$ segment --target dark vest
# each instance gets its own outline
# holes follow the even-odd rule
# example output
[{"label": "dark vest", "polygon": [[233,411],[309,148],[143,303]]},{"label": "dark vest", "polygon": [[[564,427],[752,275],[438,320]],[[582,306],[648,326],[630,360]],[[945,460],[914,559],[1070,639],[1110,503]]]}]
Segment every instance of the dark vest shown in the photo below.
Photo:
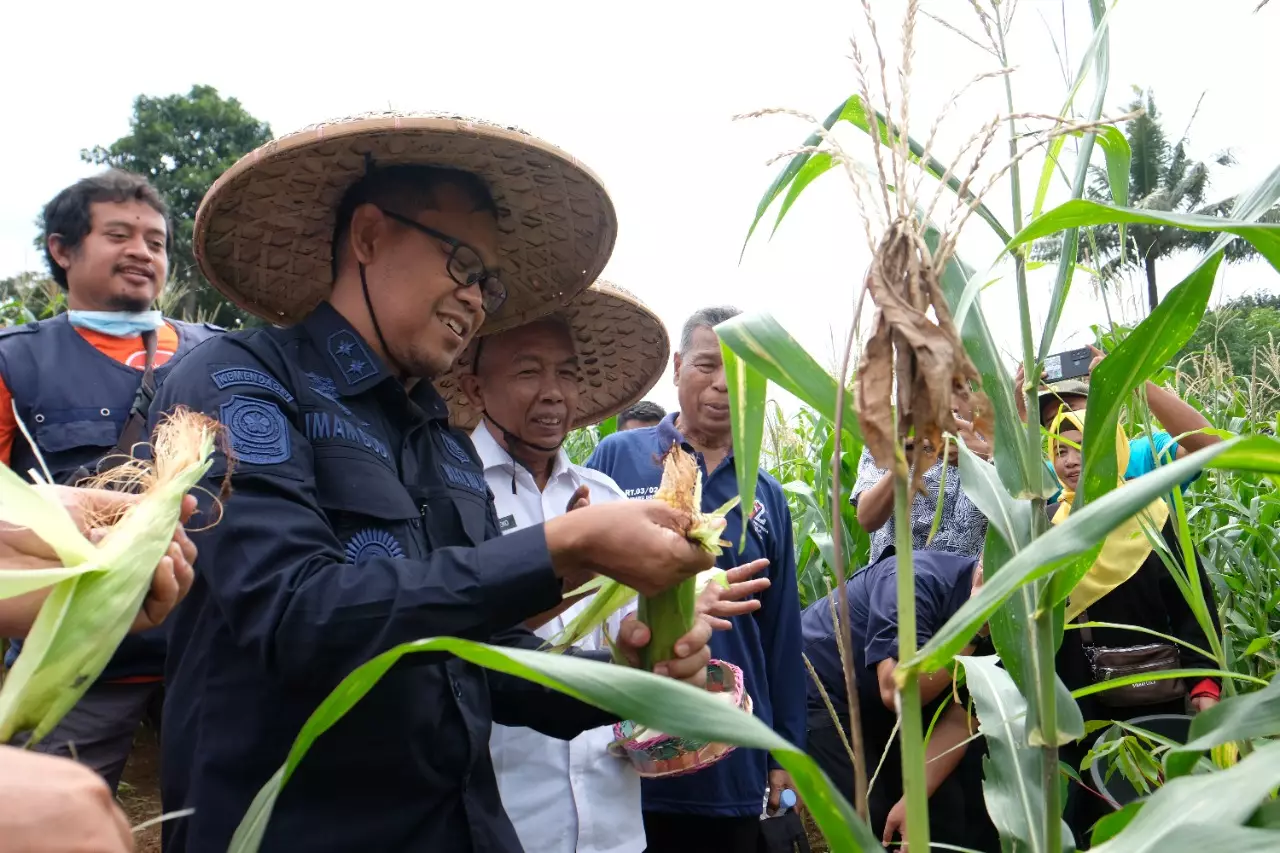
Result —
[{"label": "dark vest", "polygon": [[[142,370],[116,361],[86,341],[70,323],[65,313],[50,319],[0,330],[0,376],[11,393],[18,415],[34,439],[54,481],[65,484],[83,466],[93,471],[98,461],[115,449],[141,382]],[[103,679],[162,674],[164,649],[162,628],[144,634],[127,636],[103,675]],[[167,362],[155,370],[157,388],[178,360],[198,344],[224,330],[210,324],[192,324],[169,320],[178,335],[178,349]],[[9,467],[25,478],[30,470],[42,471],[40,461],[20,430],[14,437]],[[10,666],[21,643],[16,642],[5,662]]]}]

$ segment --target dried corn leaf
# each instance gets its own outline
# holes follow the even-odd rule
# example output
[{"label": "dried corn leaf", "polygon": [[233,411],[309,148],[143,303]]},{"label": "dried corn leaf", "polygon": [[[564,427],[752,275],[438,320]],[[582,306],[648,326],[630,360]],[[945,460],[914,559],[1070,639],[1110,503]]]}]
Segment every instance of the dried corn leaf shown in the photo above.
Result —
[{"label": "dried corn leaf", "polygon": [[[978,387],[980,379],[955,329],[930,251],[915,218],[905,216],[892,223],[878,247],[867,280],[868,292],[879,310],[857,372],[857,411],[867,445],[880,468],[895,468],[895,440],[909,445],[912,493],[923,492],[923,475],[938,459],[944,445],[943,433],[959,431],[952,408],[961,402],[973,411],[975,427],[986,436],[992,433],[988,401]],[[897,416],[896,435],[893,427],[895,395]]]}]

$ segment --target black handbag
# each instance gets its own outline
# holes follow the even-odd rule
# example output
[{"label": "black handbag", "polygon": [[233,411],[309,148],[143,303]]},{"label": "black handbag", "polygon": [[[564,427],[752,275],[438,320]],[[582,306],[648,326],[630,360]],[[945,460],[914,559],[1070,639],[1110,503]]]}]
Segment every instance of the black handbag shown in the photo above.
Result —
[{"label": "black handbag", "polygon": [[[1169,643],[1154,643],[1118,648],[1093,645],[1092,629],[1080,628],[1085,653],[1091,669],[1093,682],[1097,684],[1125,676],[1179,669],[1181,665],[1180,651]],[[1104,706],[1120,708],[1149,706],[1177,700],[1185,697],[1187,690],[1185,680],[1178,679],[1155,679],[1113,688],[1097,694],[1098,701]],[[1082,621],[1088,621],[1087,614],[1081,613]]]},{"label": "black handbag", "polygon": [[760,833],[757,847],[758,853],[810,853],[811,849],[808,842],[803,821],[796,811],[792,810],[778,816],[765,818],[760,821]]}]

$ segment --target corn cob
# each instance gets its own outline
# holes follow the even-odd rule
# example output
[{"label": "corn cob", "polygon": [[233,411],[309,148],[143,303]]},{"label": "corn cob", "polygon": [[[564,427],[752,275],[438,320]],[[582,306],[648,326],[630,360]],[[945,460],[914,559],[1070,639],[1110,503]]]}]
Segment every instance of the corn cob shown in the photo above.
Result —
[{"label": "corn cob", "polygon": [[[112,524],[96,547],[82,536],[62,506],[51,501],[46,491],[22,481],[5,467],[0,475],[0,520],[29,527],[57,552],[67,567],[59,569],[0,573],[0,599],[56,583],[39,612],[16,663],[0,689],[0,742],[7,742],[20,732],[31,731],[31,744],[43,738],[79,700],[98,677],[129,630],[150,587],[155,568],[167,551],[180,517],[182,499],[209,469],[219,427],[213,419],[180,409],[158,426],[153,463],[131,460],[102,476],[94,485],[139,487],[143,497],[119,518],[100,520]],[[14,508],[25,498],[26,512]]]},{"label": "corn cob", "polygon": [[[664,472],[660,487],[654,499],[689,513],[690,524],[684,535],[710,553],[719,555],[728,543],[719,539],[727,524],[725,516],[739,501],[736,496],[711,514],[701,512],[702,485],[701,470],[695,458],[675,443],[664,459]],[[658,662],[673,659],[675,643],[692,628],[696,618],[697,578],[689,578],[654,596],[640,598],[637,618],[649,627],[651,633],[650,642],[643,648],[642,661],[645,668],[650,669]]]},{"label": "corn cob", "polygon": [[[689,513],[689,523],[685,536],[710,553],[719,555],[728,543],[719,539],[727,523],[725,516],[740,500],[736,496],[712,513],[701,512],[701,471],[694,457],[675,444],[663,460],[663,478],[654,499]],[[711,569],[654,596],[641,598],[637,614],[638,619],[650,628],[651,638],[642,655],[642,662],[647,670],[659,662],[672,659],[676,642],[694,626],[697,596],[709,582],[727,583],[723,570]],[[601,625],[613,614],[631,602],[637,595],[636,591],[614,580],[598,578],[567,595],[577,595],[592,588],[596,589],[592,603],[551,642],[560,650],[577,642]]]}]

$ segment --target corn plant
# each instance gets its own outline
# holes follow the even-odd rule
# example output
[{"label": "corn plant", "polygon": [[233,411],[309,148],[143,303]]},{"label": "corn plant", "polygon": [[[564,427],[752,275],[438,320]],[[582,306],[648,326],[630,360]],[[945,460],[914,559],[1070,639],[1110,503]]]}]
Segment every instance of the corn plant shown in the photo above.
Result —
[{"label": "corn plant", "polygon": [[[946,393],[919,377],[921,359],[932,358],[957,389],[982,389],[990,402],[996,464],[987,467],[962,448],[959,465],[966,490],[990,520],[985,560],[986,584],[922,649],[913,649],[913,586],[908,541],[899,544],[900,691],[903,774],[912,847],[929,844],[917,678],[948,664],[985,621],[990,622],[1003,670],[980,659],[963,661],[992,754],[985,785],[992,816],[1007,849],[1058,852],[1073,842],[1061,820],[1057,747],[1086,734],[1079,709],[1053,671],[1064,600],[1092,563],[1107,533],[1147,503],[1200,470],[1280,472],[1280,442],[1260,435],[1231,437],[1117,489],[1116,454],[1109,438],[1144,381],[1157,373],[1189,338],[1205,309],[1226,244],[1243,238],[1280,269],[1280,228],[1256,222],[1280,197],[1280,170],[1237,201],[1228,217],[1195,216],[1128,207],[1129,144],[1104,116],[1110,56],[1107,10],[1101,0],[1087,2],[1095,32],[1066,100],[1055,117],[1015,110],[1006,39],[1015,3],[970,3],[996,67],[970,84],[998,78],[1004,87],[1008,113],[982,127],[958,153],[940,159],[933,150],[939,116],[923,145],[910,135],[909,93],[916,3],[907,3],[897,90],[891,90],[873,16],[864,2],[874,54],[853,43],[859,89],[836,108],[797,149],[759,203],[752,231],[781,197],[775,227],[813,179],[838,167],[855,189],[864,233],[875,258],[867,292],[893,329],[892,345],[868,346],[858,370],[860,393],[869,367],[883,377],[891,360],[898,390],[892,422],[862,399],[851,409],[843,389],[849,360],[833,380],[768,316],[742,315],[716,328],[738,385],[732,388],[735,452],[740,460],[753,459],[769,380],[833,419],[841,442],[877,441],[876,458],[894,471],[897,527],[903,533],[911,481],[901,440],[913,426],[917,437],[935,438],[940,424],[919,418],[921,408],[940,413],[945,428]],[[990,272],[977,273],[956,255],[956,233],[974,214],[1003,241],[1005,249],[990,267],[1003,269],[1016,284],[1025,376],[1040,377],[1074,276],[1079,245],[1093,227],[1151,224],[1219,234],[1199,264],[1093,373],[1085,428],[1086,455],[1078,505],[1067,522],[1049,531],[1043,505],[1054,489],[1042,461],[1039,423],[1017,418],[1015,394],[1034,412],[1036,382],[1015,388],[999,358],[981,307]],[[1194,849],[1185,839],[1205,837],[1204,817],[1184,809],[1187,789],[1210,790],[1180,779],[1108,825],[1106,850],[1154,849],[1142,836],[1158,825],[1163,850]],[[1260,759],[1264,748],[1222,775],[1223,786],[1236,785],[1247,799],[1217,811],[1238,839],[1255,835],[1242,827],[1280,775]],[[1038,336],[1032,330],[1026,277],[1029,245],[1052,236],[1062,247],[1046,323]],[[1096,149],[1114,192],[1110,204],[1081,198]],[[1008,161],[982,185],[977,166],[1001,129],[1007,129]],[[1006,178],[1013,216],[1007,228],[982,202],[997,179]],[[854,157],[830,131],[845,121],[866,133],[867,155]],[[1042,149],[1045,153],[1034,198],[1023,193],[1022,162]],[[1048,192],[1059,172],[1068,178],[1069,199],[1047,210]],[[940,193],[950,190],[957,201],[941,228],[933,220]],[[1090,106],[1077,113],[1073,100],[1090,77],[1095,91]],[[895,293],[887,273],[911,276],[910,297]],[[1175,488],[1176,520],[1187,552],[1187,516]],[[964,353],[948,353],[949,320],[958,330]],[[1066,140],[1076,140],[1074,162],[1062,162]],[[739,490],[749,502],[754,482],[742,477]],[[903,312],[904,298],[917,312],[932,309],[924,319]],[[1251,737],[1280,735],[1276,721]],[[834,477],[831,506],[845,499]],[[1084,688],[1078,696],[1115,686],[1118,682]],[[836,538],[834,564],[840,567],[843,542]],[[937,304],[930,274],[946,298]],[[1225,679],[1225,653],[1214,648]],[[901,328],[914,321],[917,341]],[[1245,695],[1216,709],[1253,699]],[[920,342],[937,344],[926,355]]]}]

